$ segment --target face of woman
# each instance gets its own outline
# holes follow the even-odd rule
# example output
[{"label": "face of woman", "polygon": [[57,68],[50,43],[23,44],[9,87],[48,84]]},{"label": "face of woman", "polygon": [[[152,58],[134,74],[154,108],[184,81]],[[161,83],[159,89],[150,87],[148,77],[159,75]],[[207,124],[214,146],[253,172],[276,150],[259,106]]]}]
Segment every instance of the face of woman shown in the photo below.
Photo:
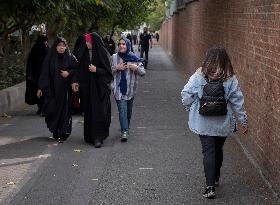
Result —
[{"label": "face of woman", "polygon": [[124,40],[120,40],[118,46],[119,50],[121,53],[125,53],[127,51],[127,47],[125,41]]},{"label": "face of woman", "polygon": [[88,49],[92,49],[92,43],[90,41],[86,41],[86,46],[87,44]]},{"label": "face of woman", "polygon": [[57,45],[56,49],[58,53],[63,54],[65,52],[66,48],[66,46],[64,42],[61,42]]}]

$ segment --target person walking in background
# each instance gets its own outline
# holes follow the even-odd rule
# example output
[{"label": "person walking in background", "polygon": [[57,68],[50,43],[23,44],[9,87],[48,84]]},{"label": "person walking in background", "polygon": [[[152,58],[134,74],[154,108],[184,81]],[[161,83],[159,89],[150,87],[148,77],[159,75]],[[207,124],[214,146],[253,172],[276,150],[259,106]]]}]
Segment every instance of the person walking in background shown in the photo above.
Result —
[{"label": "person walking in background", "polygon": [[42,36],[38,36],[37,40],[33,47],[32,47],[27,60],[26,73],[26,84],[25,101],[27,104],[32,105],[37,104],[38,107],[37,114],[43,114],[42,112],[42,108],[44,100],[43,95],[41,98],[37,98],[38,83],[44,59],[48,52],[49,47],[48,46],[48,39],[46,36],[40,35]]},{"label": "person walking in background", "polygon": [[188,122],[190,130],[199,135],[202,146],[203,160],[204,169],[206,180],[206,188],[203,194],[204,197],[209,198],[215,198],[215,185],[218,186],[220,178],[220,170],[222,166],[223,158],[223,146],[227,137],[236,131],[236,121],[234,115],[241,122],[243,135],[247,134],[248,130],[248,122],[246,113],[244,107],[244,98],[240,88],[238,80],[234,73],[230,59],[225,49],[220,46],[214,46],[208,49],[206,56],[201,68],[198,69],[190,78],[181,93],[183,105],[189,110],[189,122]]},{"label": "person walking in background", "polygon": [[111,55],[113,55],[115,52],[115,43],[110,35],[108,34],[109,35],[105,35],[107,36],[103,39],[105,46],[110,54]]},{"label": "person walking in background", "polygon": [[42,70],[39,81],[37,96],[40,97],[44,96],[44,105],[43,110],[45,114],[45,119],[47,126],[53,135],[53,138],[60,142],[64,142],[68,138],[71,133],[72,126],[71,105],[71,77],[77,67],[77,60],[70,52],[65,39],[60,37],[55,40],[49,53],[46,57],[43,64]]},{"label": "person walking in background", "polygon": [[156,35],[156,40],[158,44],[159,41],[159,33],[154,34]]},{"label": "person walking in background", "polygon": [[116,101],[119,113],[119,118],[121,129],[121,141],[126,142],[128,138],[129,134],[130,118],[131,120],[133,102],[137,86],[139,76],[145,75],[145,70],[143,66],[143,59],[139,58],[135,54],[131,52],[130,47],[131,49],[131,42],[125,38],[121,38],[118,43],[118,53],[113,55],[112,69],[114,80],[112,84],[114,96]]},{"label": "person walking in background", "polygon": [[131,45],[130,51],[134,53],[132,42],[134,42],[131,40],[133,40],[131,35],[129,32],[126,37],[130,42],[130,47]]},{"label": "person walking in background", "polygon": [[103,142],[109,135],[109,129],[111,121],[110,85],[113,79],[113,76],[111,71],[110,56],[103,42],[101,37],[96,33],[92,33],[84,35],[86,46],[80,56],[79,63],[79,70],[75,74],[74,79],[74,83],[72,84],[72,88],[74,92],[80,90],[82,94],[84,117],[84,138],[85,142],[94,144],[95,148],[100,148]]},{"label": "person walking in background", "polygon": [[133,42],[135,46],[138,42],[137,43],[138,38],[137,40],[137,35],[135,33],[133,36]]},{"label": "person walking in background", "polygon": [[140,49],[140,56],[142,59],[145,53],[145,64],[144,66],[146,70],[147,68],[148,62],[148,58],[149,48],[152,48],[152,38],[150,34],[148,32],[148,28],[146,27],[144,27],[144,30],[142,34],[140,34],[140,39],[139,43]]}]

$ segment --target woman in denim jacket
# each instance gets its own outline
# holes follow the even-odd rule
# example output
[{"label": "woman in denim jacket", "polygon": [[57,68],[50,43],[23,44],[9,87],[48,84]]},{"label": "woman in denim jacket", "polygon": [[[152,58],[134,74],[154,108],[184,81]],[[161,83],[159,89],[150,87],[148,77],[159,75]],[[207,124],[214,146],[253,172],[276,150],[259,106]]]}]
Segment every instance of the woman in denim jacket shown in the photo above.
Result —
[{"label": "woman in denim jacket", "polygon": [[121,129],[121,141],[126,142],[128,138],[129,134],[129,129],[130,121],[132,113],[132,108],[134,97],[136,90],[139,76],[145,76],[145,70],[143,64],[143,59],[138,57],[133,53],[131,51],[131,43],[129,39],[124,37],[118,41],[118,53],[112,55],[112,71],[114,78],[112,85],[114,96],[117,103],[119,114],[119,118]]},{"label": "woman in denim jacket", "polygon": [[[244,107],[244,98],[237,79],[234,73],[230,60],[226,51],[223,47],[218,46],[214,46],[209,48],[206,54],[206,57],[202,65],[190,78],[181,93],[183,104],[189,112],[189,122],[188,122],[190,130],[199,135],[202,144],[203,162],[206,181],[206,188],[203,196],[207,198],[215,198],[215,188],[214,186],[219,184],[220,173],[220,169],[222,165],[223,157],[223,146],[227,137],[236,131],[236,118],[239,120],[242,126],[242,131],[244,135],[248,133],[248,125],[247,116]],[[227,102],[227,114],[222,116],[206,116],[199,114],[200,99],[203,94],[203,87],[207,84],[207,80],[210,81],[222,80],[225,93],[225,98]]]}]

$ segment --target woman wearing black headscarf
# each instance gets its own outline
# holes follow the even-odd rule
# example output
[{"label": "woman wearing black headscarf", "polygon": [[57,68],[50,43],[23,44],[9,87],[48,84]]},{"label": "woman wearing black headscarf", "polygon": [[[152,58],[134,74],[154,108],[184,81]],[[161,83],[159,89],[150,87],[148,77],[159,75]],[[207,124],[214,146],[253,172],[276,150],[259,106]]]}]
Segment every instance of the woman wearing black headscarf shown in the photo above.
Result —
[{"label": "woman wearing black headscarf", "polygon": [[68,138],[71,133],[72,126],[71,107],[71,77],[77,67],[77,61],[75,57],[71,54],[68,48],[66,40],[60,37],[55,40],[55,41],[49,53],[46,57],[42,68],[42,72],[40,76],[39,83],[39,89],[37,95],[38,97],[45,96],[45,99],[43,111],[45,112],[45,119],[47,126],[52,133],[54,138],[59,142],[63,142]]},{"label": "woman wearing black headscarf", "polygon": [[38,99],[36,93],[37,95],[38,86],[38,82],[40,75],[42,66],[44,59],[47,54],[48,50],[49,46],[48,48],[47,42],[48,40],[46,36],[38,36],[38,38],[36,42],[33,47],[32,47],[28,57],[26,69],[26,84],[25,101],[27,104],[32,105],[37,104],[38,108],[37,114],[41,114],[43,102],[43,98]]},{"label": "woman wearing black headscarf", "polygon": [[[80,62],[84,52],[87,47],[85,41],[85,34],[83,34],[79,36],[76,41],[72,53],[76,58],[78,60],[78,64]],[[73,95],[73,113],[77,114],[78,113],[83,113],[83,104],[82,93],[80,89],[78,92],[74,92]],[[80,79],[80,76],[74,76],[78,79]],[[77,75],[78,75],[82,72],[78,72]],[[79,67],[78,70],[80,69]]]},{"label": "woman wearing black headscarf", "polygon": [[110,84],[113,78],[111,70],[110,60],[110,56],[104,45],[104,44],[100,36],[97,33],[85,34],[85,39],[86,47],[79,61],[79,70],[76,74],[76,83],[72,84],[73,91],[81,90],[82,95],[82,99],[84,103],[84,140],[89,143],[93,143],[96,148],[100,148],[103,142],[109,135],[109,128],[111,121],[111,114],[110,91]]}]

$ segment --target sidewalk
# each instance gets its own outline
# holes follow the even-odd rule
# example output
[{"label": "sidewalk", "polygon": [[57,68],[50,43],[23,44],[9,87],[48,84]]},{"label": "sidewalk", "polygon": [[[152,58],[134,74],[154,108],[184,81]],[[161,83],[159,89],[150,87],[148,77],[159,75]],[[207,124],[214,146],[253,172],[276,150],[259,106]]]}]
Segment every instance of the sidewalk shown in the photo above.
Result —
[{"label": "sidewalk", "polygon": [[[110,130],[110,135],[100,150],[83,142],[81,117],[76,117],[71,137],[64,144],[54,145],[46,128],[42,118],[29,114],[25,115],[21,114],[8,119],[0,118],[0,142],[4,136],[21,140],[17,143],[0,143],[0,163],[5,161],[9,167],[4,164],[0,167],[0,184],[4,181],[18,171],[18,185],[12,194],[6,193],[6,196],[11,196],[10,205],[35,205],[39,204],[50,205],[56,204],[65,205],[121,204],[130,205],[148,205],[153,204],[174,205],[204,204],[249,205],[254,204],[275,205],[279,203],[262,180],[258,173],[245,156],[237,142],[231,138],[226,141],[224,161],[221,179],[221,184],[217,191],[217,199],[208,201],[201,196],[205,183],[202,162],[201,146],[198,137],[187,129],[187,113],[182,106],[180,93],[186,81],[185,77],[178,71],[165,53],[158,45],[150,50],[150,59],[146,76],[140,79],[138,92],[135,98],[131,126],[131,135],[127,143],[120,143],[119,132],[118,114],[115,102],[112,98],[112,122]],[[74,153],[73,149],[81,149],[82,153]],[[17,165],[27,166],[21,169],[17,169]],[[1,184],[0,191],[7,189]],[[25,163],[16,163],[21,160],[25,160]]]}]

